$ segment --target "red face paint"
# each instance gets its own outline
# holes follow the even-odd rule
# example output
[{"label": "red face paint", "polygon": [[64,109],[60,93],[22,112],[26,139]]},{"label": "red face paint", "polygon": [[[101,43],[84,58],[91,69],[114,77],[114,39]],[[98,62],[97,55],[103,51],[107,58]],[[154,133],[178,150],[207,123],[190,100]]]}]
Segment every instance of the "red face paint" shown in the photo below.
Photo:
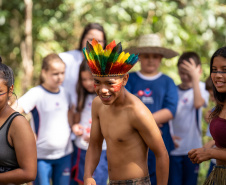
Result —
[{"label": "red face paint", "polygon": [[114,91],[114,92],[118,92],[121,88],[122,86],[122,82],[116,85],[113,85]]},{"label": "red face paint", "polygon": [[94,85],[94,89],[96,89],[97,85],[95,83]]}]

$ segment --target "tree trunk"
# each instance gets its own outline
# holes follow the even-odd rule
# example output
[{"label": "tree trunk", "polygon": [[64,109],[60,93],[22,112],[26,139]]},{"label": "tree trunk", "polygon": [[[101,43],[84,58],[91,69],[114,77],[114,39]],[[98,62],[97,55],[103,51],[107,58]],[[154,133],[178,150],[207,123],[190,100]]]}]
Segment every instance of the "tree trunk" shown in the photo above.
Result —
[{"label": "tree trunk", "polygon": [[25,38],[21,43],[20,47],[21,49],[22,63],[23,67],[22,86],[22,92],[23,94],[30,88],[32,84],[33,70],[33,58],[32,60],[33,52],[32,33],[32,8],[33,4],[32,0],[24,0],[25,6]]}]

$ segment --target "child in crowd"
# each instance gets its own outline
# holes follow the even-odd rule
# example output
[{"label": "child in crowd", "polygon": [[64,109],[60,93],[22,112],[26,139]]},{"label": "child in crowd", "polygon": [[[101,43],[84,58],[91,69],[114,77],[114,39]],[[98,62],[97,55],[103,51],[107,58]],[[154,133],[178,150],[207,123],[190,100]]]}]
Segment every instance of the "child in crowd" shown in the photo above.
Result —
[{"label": "child in crowd", "polygon": [[14,88],[14,81],[13,72],[11,68],[2,63],[1,56],[0,58],[0,184],[21,184],[26,183],[35,179],[37,171],[37,159],[35,139],[34,135],[30,126],[26,119],[20,114],[12,109],[8,104],[9,98],[12,96]]},{"label": "child in crowd", "polygon": [[[75,142],[76,147],[78,148],[76,164],[72,168],[73,179],[79,183],[80,185],[84,184],[83,180],[84,172],[85,160],[86,152],[88,148],[90,136],[92,120],[91,113],[91,108],[93,99],[97,96],[94,90],[94,81],[93,77],[86,60],[84,59],[81,65],[80,64],[79,77],[77,86],[78,102],[75,117],[76,123],[72,126],[72,130],[75,134],[77,136]],[[103,143],[102,151],[99,163],[93,175],[93,177],[98,185],[107,185],[108,173],[108,168],[106,152],[106,142]]]},{"label": "child in crowd", "polygon": [[61,85],[64,79],[65,64],[57,54],[49,54],[43,59],[41,75],[40,76],[40,85],[37,86],[31,89],[18,100],[18,106],[13,105],[19,112],[32,113],[34,124],[33,128],[36,135],[37,154],[38,162],[38,168],[37,177],[35,181],[35,185],[46,185],[50,184],[50,179],[52,179],[52,185],[68,185],[70,181],[71,159],[71,154],[73,149],[70,137],[71,131],[68,119],[69,101],[64,89]]},{"label": "child in crowd", "polygon": [[[177,90],[176,86],[171,78],[160,72],[159,69],[163,57],[168,59],[176,56],[179,54],[174,51],[161,46],[161,42],[159,36],[155,34],[147,34],[149,35],[144,35],[139,38],[137,47],[125,50],[135,54],[139,53],[141,68],[139,72],[130,73],[129,79],[126,86],[127,90],[139,97],[152,113],[155,120],[158,126],[160,127],[165,145],[169,153],[174,148],[174,144],[170,134],[168,121],[173,118],[176,112],[177,103],[178,99]],[[149,173],[152,185],[157,184],[156,179],[156,167],[155,165],[156,161],[153,152],[149,149],[148,158],[148,163]]]},{"label": "child in crowd", "polygon": [[169,185],[196,185],[198,176],[199,164],[192,164],[188,157],[188,152],[193,148],[198,148],[202,146],[201,120],[202,116],[202,107],[207,105],[209,96],[208,91],[205,90],[205,83],[200,82],[201,71],[201,62],[199,56],[194,52],[184,52],[180,57],[177,65],[181,82],[178,86],[178,90],[179,100],[175,117],[172,121],[173,134],[181,139],[177,140],[178,147],[170,153],[170,166]]},{"label": "child in crowd", "polygon": [[204,185],[226,185],[226,136],[225,138],[226,130],[226,84],[226,47],[222,47],[215,52],[211,58],[210,65],[210,73],[213,86],[214,97],[216,101],[216,106],[210,115],[210,132],[215,142],[216,147],[208,148],[199,148],[193,149],[189,151],[188,155],[192,162],[193,163],[200,163],[209,160],[213,158],[216,159],[216,165],[205,182],[204,181]]},{"label": "child in crowd", "polygon": [[[208,126],[207,130],[206,135],[207,136],[211,138],[211,140],[206,143],[203,147],[206,148],[210,148],[215,147],[215,143],[210,133],[209,126],[209,117],[211,113],[214,109],[210,109],[212,110],[208,110],[205,115],[205,120],[207,124],[208,122]],[[209,93],[210,101],[209,103],[213,103],[216,104],[216,102],[214,98],[213,91],[213,86],[212,81],[210,76],[209,76],[206,81],[205,86],[206,84],[206,89]],[[216,164],[216,159],[211,159],[210,162],[209,169],[207,173],[207,178],[211,172],[213,169],[213,168]]]}]

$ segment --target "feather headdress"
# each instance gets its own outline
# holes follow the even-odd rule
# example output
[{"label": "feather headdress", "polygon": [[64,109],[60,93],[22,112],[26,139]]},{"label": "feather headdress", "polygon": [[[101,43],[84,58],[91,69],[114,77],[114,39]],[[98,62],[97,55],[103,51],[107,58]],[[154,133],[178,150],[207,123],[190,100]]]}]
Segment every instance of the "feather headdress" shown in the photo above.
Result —
[{"label": "feather headdress", "polygon": [[86,59],[91,71],[94,76],[99,76],[103,77],[108,76],[116,76],[123,75],[131,69],[138,60],[138,55],[133,54],[131,55],[128,53],[122,52],[122,48],[121,43],[116,44],[114,40],[108,45],[107,45],[105,50],[103,50],[102,46],[94,39],[93,38],[91,45],[87,40],[87,44],[86,46],[83,50],[84,55]]}]

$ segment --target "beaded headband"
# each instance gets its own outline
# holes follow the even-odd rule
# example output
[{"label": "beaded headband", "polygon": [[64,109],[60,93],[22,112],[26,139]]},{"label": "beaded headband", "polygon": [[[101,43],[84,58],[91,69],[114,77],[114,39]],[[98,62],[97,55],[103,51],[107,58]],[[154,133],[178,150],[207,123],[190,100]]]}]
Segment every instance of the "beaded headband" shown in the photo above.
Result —
[{"label": "beaded headband", "polygon": [[93,39],[91,45],[87,40],[87,44],[85,48],[83,48],[83,52],[93,76],[105,77],[114,76],[122,76],[130,70],[135,64],[138,60],[138,55],[133,54],[131,55],[128,53],[122,52],[122,48],[121,43],[116,44],[114,40],[108,45],[107,45],[105,50],[103,50],[102,46],[94,39]]}]

